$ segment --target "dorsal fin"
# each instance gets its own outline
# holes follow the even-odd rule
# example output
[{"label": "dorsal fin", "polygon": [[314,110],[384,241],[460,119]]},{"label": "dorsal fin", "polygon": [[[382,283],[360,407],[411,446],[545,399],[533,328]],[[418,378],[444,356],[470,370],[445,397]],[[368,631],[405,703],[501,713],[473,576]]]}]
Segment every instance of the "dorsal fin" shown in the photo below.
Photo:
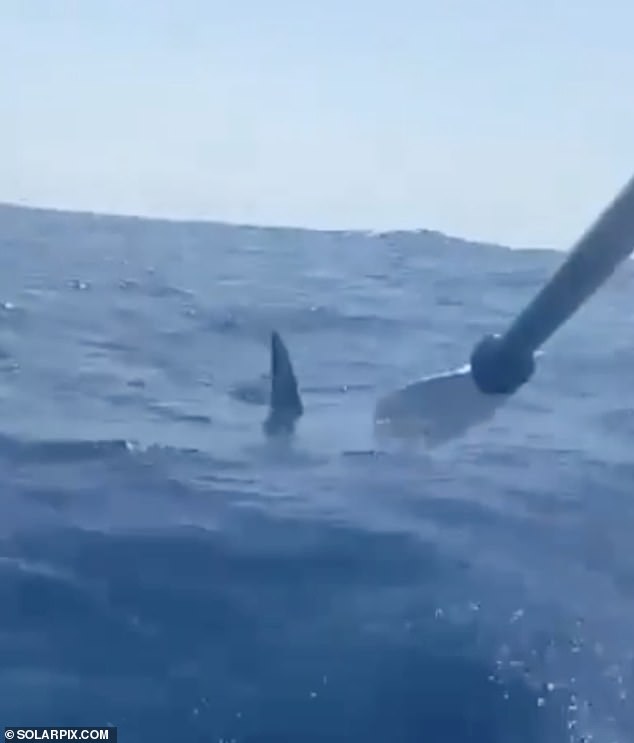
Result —
[{"label": "dorsal fin", "polygon": [[303,406],[299,392],[296,378],[288,351],[279,333],[273,331],[271,335],[271,386],[269,414],[264,426],[267,433],[273,435],[280,433],[293,433],[295,422],[303,415]]}]

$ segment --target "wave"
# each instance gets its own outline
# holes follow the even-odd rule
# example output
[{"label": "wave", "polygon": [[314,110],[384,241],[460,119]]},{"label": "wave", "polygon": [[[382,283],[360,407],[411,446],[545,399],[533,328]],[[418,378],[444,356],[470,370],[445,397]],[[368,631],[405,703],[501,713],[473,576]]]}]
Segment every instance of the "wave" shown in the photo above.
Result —
[{"label": "wave", "polygon": [[50,440],[24,439],[0,434],[0,457],[18,462],[67,462],[93,460],[101,460],[114,457],[133,451],[134,443],[123,439],[105,440]]}]

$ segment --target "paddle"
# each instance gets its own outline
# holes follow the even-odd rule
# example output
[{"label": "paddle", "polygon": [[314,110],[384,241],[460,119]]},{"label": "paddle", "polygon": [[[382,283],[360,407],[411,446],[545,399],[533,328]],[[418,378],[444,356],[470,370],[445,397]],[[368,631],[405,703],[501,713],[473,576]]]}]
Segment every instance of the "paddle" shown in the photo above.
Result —
[{"label": "paddle", "polygon": [[377,423],[389,426],[393,434],[423,433],[432,443],[450,438],[491,416],[497,407],[531,378],[535,369],[534,357],[545,341],[574,314],[611,275],[619,264],[634,250],[634,177],[572,249],[559,269],[517,317],[504,334],[486,336],[474,347],[469,365],[461,369],[415,382],[379,401],[375,417]]},{"label": "paddle", "polygon": [[489,394],[508,394],[514,392],[529,379],[534,370],[533,354],[552,334],[572,316],[609,277],[620,263],[634,250],[634,177],[579,241],[558,270],[531,302],[518,316],[503,336],[486,336],[475,348],[471,358],[471,371],[479,390]]}]

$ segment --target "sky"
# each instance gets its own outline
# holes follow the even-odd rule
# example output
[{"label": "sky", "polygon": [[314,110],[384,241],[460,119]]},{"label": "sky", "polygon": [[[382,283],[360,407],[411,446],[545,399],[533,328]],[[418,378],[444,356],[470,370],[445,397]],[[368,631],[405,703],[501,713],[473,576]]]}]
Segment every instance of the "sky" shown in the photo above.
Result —
[{"label": "sky", "polygon": [[106,0],[3,0],[0,9],[0,201],[102,212],[339,229],[436,229],[454,235],[512,245],[567,249],[634,172],[634,4],[629,0],[326,0]]}]

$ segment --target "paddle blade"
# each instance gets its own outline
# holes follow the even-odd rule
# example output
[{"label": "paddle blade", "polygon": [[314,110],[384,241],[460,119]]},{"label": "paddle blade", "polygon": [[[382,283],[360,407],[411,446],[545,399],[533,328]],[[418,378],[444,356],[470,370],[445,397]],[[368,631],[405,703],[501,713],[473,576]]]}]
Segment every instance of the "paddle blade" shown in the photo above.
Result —
[{"label": "paddle blade", "polygon": [[378,434],[402,438],[422,438],[427,445],[437,445],[461,436],[471,428],[489,420],[498,408],[508,400],[509,395],[488,395],[479,391],[472,378],[469,365],[457,370],[417,381],[379,400],[375,413],[375,427]]}]

